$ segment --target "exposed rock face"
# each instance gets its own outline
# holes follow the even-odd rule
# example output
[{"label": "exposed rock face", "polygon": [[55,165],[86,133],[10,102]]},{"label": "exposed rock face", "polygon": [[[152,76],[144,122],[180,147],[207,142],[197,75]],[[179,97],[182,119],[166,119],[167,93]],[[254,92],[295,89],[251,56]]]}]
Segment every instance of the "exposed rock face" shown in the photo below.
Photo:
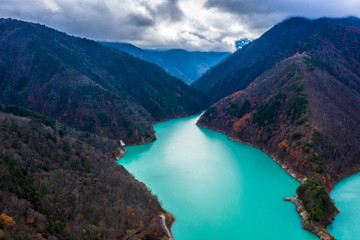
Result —
[{"label": "exposed rock face", "polygon": [[111,152],[113,153],[111,153],[114,160],[117,160],[121,158],[127,151],[126,149],[122,147],[119,147],[113,151]]},{"label": "exposed rock face", "polygon": [[[133,231],[129,231],[127,236],[123,239],[126,240],[136,240],[144,238],[146,239],[167,240],[174,240],[174,239],[171,232],[168,232],[172,225],[175,220],[175,219],[171,214],[166,212],[166,214],[161,214],[153,218],[151,222],[150,223],[149,228],[152,230],[149,232],[142,232],[134,230]],[[164,228],[163,223],[162,216],[163,218],[164,216],[167,229]]]},{"label": "exposed rock face", "polygon": [[[309,220],[309,213],[305,210],[301,201],[297,196],[293,197],[291,197],[283,199],[286,201],[289,201],[294,203],[298,212],[302,219],[302,224],[303,228],[314,233],[318,236],[323,240],[336,240],[336,238],[330,234],[322,224],[313,222]],[[335,215],[328,217],[331,218],[331,223]]]}]

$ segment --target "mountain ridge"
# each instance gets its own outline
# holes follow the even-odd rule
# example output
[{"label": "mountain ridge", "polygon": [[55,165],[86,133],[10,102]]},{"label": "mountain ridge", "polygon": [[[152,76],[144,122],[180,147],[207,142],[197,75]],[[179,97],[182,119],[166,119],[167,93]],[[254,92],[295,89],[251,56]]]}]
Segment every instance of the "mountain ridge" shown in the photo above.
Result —
[{"label": "mountain ridge", "polygon": [[[360,171],[360,137],[360,114],[360,51],[360,42],[360,19],[355,18],[339,19],[324,19],[312,20],[295,18],[276,25],[275,29],[282,29],[284,34],[277,35],[278,31],[270,30],[254,42],[259,43],[272,37],[284,46],[280,53],[269,54],[260,49],[255,59],[265,59],[270,56],[277,56],[277,60],[261,71],[257,77],[253,79],[255,66],[251,66],[240,75],[235,83],[228,79],[230,85],[243,81],[242,75],[249,80],[248,85],[213,104],[201,117],[197,124],[203,127],[210,128],[227,134],[231,139],[241,141],[259,148],[267,153],[292,175],[303,183],[298,190],[298,197],[308,213],[304,228],[314,232],[323,239],[335,239],[326,231],[325,226],[330,223],[338,212],[331,199],[324,194],[331,191],[335,183],[343,178]],[[294,29],[312,29],[312,34],[292,42],[293,35],[284,33],[294,31]],[[233,66],[243,64],[234,60]],[[310,196],[311,188],[317,190]],[[230,56],[227,61],[238,58]],[[250,43],[249,47],[257,46]],[[300,30],[297,34],[302,35]],[[240,52],[233,55],[243,54]],[[304,26],[299,26],[303,22]]]},{"label": "mountain ridge", "polygon": [[114,139],[123,139],[126,144],[144,143],[155,140],[154,130],[152,126],[154,122],[174,117],[185,116],[200,112],[203,100],[200,93],[192,89],[180,80],[170,76],[158,66],[144,61],[122,52],[102,46],[94,41],[70,36],[42,25],[9,19],[1,19],[0,24],[0,83],[2,90],[0,97],[1,102],[19,105],[49,116],[79,129]]},{"label": "mountain ridge", "polygon": [[222,61],[232,53],[226,52],[213,52],[189,51],[182,49],[157,50],[147,49],[142,49],[134,45],[128,43],[106,42],[100,42],[102,45],[114,48],[149,62],[156,64],[164,69],[167,73],[184,81],[185,83],[190,84],[200,77],[207,70]]},{"label": "mountain ridge", "polygon": [[305,40],[311,38],[321,29],[329,23],[340,24],[345,24],[359,26],[358,18],[354,17],[342,18],[338,19],[324,18],[313,20],[300,17],[294,17],[277,24],[259,38],[253,41],[237,51],[225,60],[207,72],[200,78],[192,84],[193,87],[205,93],[210,99],[210,104],[214,103],[224,97],[247,87],[250,83],[264,71],[272,67],[278,61],[283,58],[290,57],[297,53],[302,51],[300,43],[311,45]]}]

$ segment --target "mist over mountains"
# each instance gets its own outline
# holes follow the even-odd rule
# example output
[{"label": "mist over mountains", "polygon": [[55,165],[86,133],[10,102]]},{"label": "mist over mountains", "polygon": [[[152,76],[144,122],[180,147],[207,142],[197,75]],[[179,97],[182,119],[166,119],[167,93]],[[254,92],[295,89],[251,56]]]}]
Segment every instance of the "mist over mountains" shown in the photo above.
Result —
[{"label": "mist over mountains", "polygon": [[182,49],[160,50],[156,50],[142,49],[130,44],[126,43],[100,42],[102,45],[111,47],[127,53],[134,56],[149,62],[156,64],[164,69],[167,73],[184,81],[185,83],[190,84],[196,80],[209,69],[217,64],[223,60],[231,54],[230,52],[209,52],[191,51],[187,51]]}]

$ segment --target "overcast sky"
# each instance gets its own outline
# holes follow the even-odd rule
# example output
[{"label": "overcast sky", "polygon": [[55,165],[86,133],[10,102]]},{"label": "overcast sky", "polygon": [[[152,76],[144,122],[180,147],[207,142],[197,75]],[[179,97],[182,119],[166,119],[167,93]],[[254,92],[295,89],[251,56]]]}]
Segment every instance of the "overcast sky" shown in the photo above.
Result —
[{"label": "overcast sky", "polygon": [[73,35],[80,36],[96,40],[128,42],[143,48],[159,48],[163,49],[180,48],[189,50],[218,51],[223,50],[234,51],[234,41],[243,37],[254,38],[258,37],[275,24],[291,16],[302,16],[311,18],[326,17],[340,17],[353,16],[360,17],[360,0],[0,0],[0,17],[8,17],[41,23]]}]

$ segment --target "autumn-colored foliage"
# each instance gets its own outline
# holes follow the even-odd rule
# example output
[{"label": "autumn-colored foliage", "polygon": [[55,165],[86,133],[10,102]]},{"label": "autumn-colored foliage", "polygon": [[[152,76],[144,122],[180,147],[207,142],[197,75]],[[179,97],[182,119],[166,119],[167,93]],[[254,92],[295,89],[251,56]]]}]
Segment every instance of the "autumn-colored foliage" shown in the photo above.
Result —
[{"label": "autumn-colored foliage", "polygon": [[37,233],[35,236],[35,240],[45,240],[41,233]]},{"label": "autumn-colored foliage", "polygon": [[135,214],[133,208],[130,207],[132,206],[127,206],[126,209],[127,215],[130,216],[135,216]]},{"label": "autumn-colored foliage", "polygon": [[34,225],[35,221],[35,220],[33,216],[28,216],[27,220],[26,221],[26,225],[29,227],[31,227],[33,223]]},{"label": "autumn-colored foliage", "polygon": [[51,174],[47,172],[43,172],[41,175],[45,177],[49,177],[50,175]]},{"label": "autumn-colored foliage", "polygon": [[[64,136],[56,136],[56,132],[51,128],[36,121],[0,112],[0,146],[0,184],[7,187],[0,188],[0,202],[6,205],[6,212],[0,216],[0,226],[8,239],[42,239],[36,234],[41,233],[45,239],[97,239],[97,234],[101,233],[101,239],[125,239],[128,230],[137,229],[144,235],[149,231],[153,229],[159,240],[164,234],[160,224],[149,225],[162,209],[158,201],[151,194],[146,186],[138,182],[122,167],[109,159],[97,148],[92,147],[86,143],[86,139],[79,139],[80,133],[70,127]],[[107,142],[94,137],[96,145]],[[50,177],[42,176],[43,172],[48,172]]]},{"label": "autumn-colored foliage", "polygon": [[15,225],[16,222],[14,221],[12,217],[7,215],[4,213],[3,212],[0,216],[0,221],[1,225],[5,228],[11,227],[11,226]]},{"label": "autumn-colored foliage", "polygon": [[278,148],[281,149],[288,150],[289,148],[289,144],[288,140],[284,139],[286,140],[283,140],[280,144],[279,142]]},{"label": "autumn-colored foliage", "polygon": [[233,126],[235,130],[241,132],[244,127],[246,126],[246,123],[252,119],[252,115],[251,114],[247,114],[243,116],[243,117],[236,121],[235,122]]}]

